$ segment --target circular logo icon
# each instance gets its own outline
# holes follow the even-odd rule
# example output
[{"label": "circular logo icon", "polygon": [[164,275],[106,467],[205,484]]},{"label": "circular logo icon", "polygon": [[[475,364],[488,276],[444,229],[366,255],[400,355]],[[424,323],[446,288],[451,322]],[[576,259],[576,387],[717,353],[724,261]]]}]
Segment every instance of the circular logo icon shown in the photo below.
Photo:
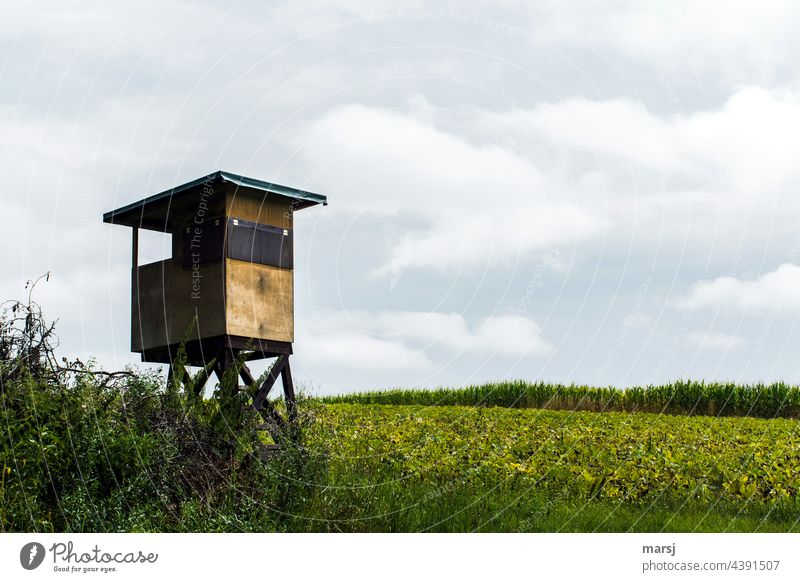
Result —
[{"label": "circular logo icon", "polygon": [[23,546],[20,552],[20,562],[23,568],[27,570],[33,570],[40,566],[45,557],[45,549],[43,545],[37,542],[30,542]]}]

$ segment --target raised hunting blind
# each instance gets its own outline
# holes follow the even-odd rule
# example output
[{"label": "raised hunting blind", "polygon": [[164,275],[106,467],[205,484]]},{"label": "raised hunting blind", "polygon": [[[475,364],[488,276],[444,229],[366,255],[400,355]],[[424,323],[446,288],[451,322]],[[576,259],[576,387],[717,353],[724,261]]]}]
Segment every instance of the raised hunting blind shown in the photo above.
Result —
[{"label": "raised hunting blind", "polygon": [[[104,222],[132,227],[131,350],[141,354],[142,361],[170,364],[172,373],[188,379],[188,373],[176,359],[182,342],[185,346],[186,364],[205,368],[194,388],[200,391],[213,370],[221,381],[224,371],[235,361],[277,358],[263,384],[256,389],[253,406],[275,422],[281,420],[269,404],[268,394],[280,374],[289,416],[294,416],[295,400],[289,360],[294,339],[293,218],[296,211],[327,202],[325,196],[221,171],[213,173],[103,214]],[[139,265],[139,228],[171,234],[171,257],[154,263]],[[254,385],[256,381],[245,363],[241,366],[240,375],[246,385]]]}]

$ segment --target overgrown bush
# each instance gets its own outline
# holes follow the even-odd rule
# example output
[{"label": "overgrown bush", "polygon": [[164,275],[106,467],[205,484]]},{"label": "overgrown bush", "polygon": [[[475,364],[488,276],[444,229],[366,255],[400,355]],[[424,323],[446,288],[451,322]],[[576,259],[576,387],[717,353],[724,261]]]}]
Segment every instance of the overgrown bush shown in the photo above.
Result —
[{"label": "overgrown bush", "polygon": [[99,370],[92,362],[57,360],[54,324],[46,322],[38,305],[29,297],[27,303],[7,302],[0,320],[0,531],[175,531],[260,530],[278,528],[291,507],[302,500],[303,487],[287,487],[286,473],[308,482],[306,456],[299,440],[265,464],[260,457],[263,434],[256,430],[259,417],[249,406],[249,395],[235,389],[236,370],[233,366],[211,398],[203,399],[188,387],[155,371],[128,370],[111,373]]}]

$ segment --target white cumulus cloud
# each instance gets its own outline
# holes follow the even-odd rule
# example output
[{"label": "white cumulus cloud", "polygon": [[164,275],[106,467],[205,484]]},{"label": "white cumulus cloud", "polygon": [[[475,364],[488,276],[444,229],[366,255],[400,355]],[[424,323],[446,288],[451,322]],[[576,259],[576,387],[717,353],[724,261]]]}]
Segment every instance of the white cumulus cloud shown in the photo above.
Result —
[{"label": "white cumulus cloud", "polygon": [[708,281],[696,282],[690,293],[679,301],[679,306],[685,308],[716,307],[722,308],[766,310],[773,309],[800,312],[800,266],[789,263],[781,264],[776,270],[764,274],[755,279],[745,280],[729,276],[721,277]]},{"label": "white cumulus cloud", "polygon": [[302,348],[334,365],[378,369],[426,369],[432,365],[429,353],[438,349],[449,355],[465,353],[490,355],[523,356],[538,356],[550,354],[553,348],[542,336],[541,327],[534,321],[521,315],[499,315],[487,317],[471,326],[461,314],[405,311],[377,311],[354,310],[350,311],[330,311],[316,316],[298,341]]},{"label": "white cumulus cloud", "polygon": [[406,370],[425,370],[433,365],[430,359],[422,351],[410,348],[400,341],[381,339],[362,332],[350,330],[338,330],[322,335],[301,335],[298,342],[306,353],[313,354],[316,361],[324,365],[360,370],[385,370],[389,371]]},{"label": "white cumulus cloud", "polygon": [[448,271],[495,262],[512,262],[532,252],[585,239],[603,231],[605,220],[571,200],[567,186],[554,174],[548,173],[527,158],[499,145],[472,143],[462,135],[438,128],[435,116],[384,110],[360,105],[338,107],[314,123],[305,137],[303,153],[310,165],[322,174],[335,204],[330,207],[330,213],[341,212],[352,215],[408,217],[421,223],[417,228],[409,228],[394,241],[385,260],[374,268],[374,274],[397,276],[408,268],[429,268]]},{"label": "white cumulus cloud", "polygon": [[675,0],[667,2],[641,2],[637,0],[627,0],[605,3],[588,0],[566,3],[549,0],[531,7],[535,40],[563,47],[576,47],[595,51],[613,66],[620,68],[624,74],[638,62],[686,75],[688,66],[694,74],[712,72],[724,66],[725,75],[737,78],[763,78],[783,66],[792,66],[800,41],[789,23],[796,22],[800,14],[800,6],[790,0],[769,0],[757,3],[746,0],[733,0],[726,2],[694,2],[690,0]]},{"label": "white cumulus cloud", "polygon": [[800,173],[793,153],[800,145],[800,91],[788,89],[773,90],[753,86],[738,88],[719,109],[664,115],[651,112],[640,102],[627,98],[601,100],[571,98],[552,103],[544,103],[529,109],[510,110],[486,115],[491,123],[512,135],[521,147],[530,148],[541,142],[552,143],[571,150],[614,159],[630,165],[661,173],[678,173],[690,176],[694,188],[714,193],[723,187],[725,199],[763,196],[764,191],[790,186],[785,196],[794,196],[794,185]]}]

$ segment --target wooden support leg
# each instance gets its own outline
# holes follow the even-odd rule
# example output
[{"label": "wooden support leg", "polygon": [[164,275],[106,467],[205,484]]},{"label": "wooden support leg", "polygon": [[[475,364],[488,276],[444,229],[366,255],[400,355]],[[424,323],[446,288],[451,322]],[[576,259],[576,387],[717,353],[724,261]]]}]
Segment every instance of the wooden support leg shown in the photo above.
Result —
[{"label": "wooden support leg", "polygon": [[[259,412],[266,422],[265,428],[269,430],[276,442],[284,436],[286,426],[286,422],[272,405],[269,400],[268,395],[280,375],[284,378],[284,391],[285,389],[285,371],[288,364],[288,356],[281,354],[275,362],[264,380],[264,382],[258,390],[253,398],[253,407]],[[252,378],[252,374],[247,371],[248,375]],[[290,420],[294,413],[290,412]]]},{"label": "wooden support leg", "polygon": [[[261,427],[267,429],[277,441],[292,437],[286,426],[295,422],[297,415],[297,406],[288,352],[279,355],[262,384],[258,386],[253,398],[252,406],[264,419],[266,424]],[[193,386],[197,394],[201,393],[205,384],[212,373],[216,374],[221,385],[225,383],[225,376],[238,359],[235,350],[226,350],[221,352],[196,375]],[[269,395],[279,376],[281,377],[283,392],[287,410],[288,421],[282,417],[269,401]],[[257,381],[244,360],[238,368],[238,375],[234,380],[236,384],[232,389],[234,393],[239,387],[239,376],[246,387],[255,386]],[[189,387],[193,380],[184,366],[181,371],[173,362],[170,366],[170,378],[178,376],[185,387]]]},{"label": "wooden support leg", "polygon": [[[236,365],[235,360],[235,356],[234,352],[230,350],[226,350],[224,355],[225,365],[225,369],[226,371],[230,368]],[[233,384],[230,388],[230,395],[233,395],[237,393],[239,389],[239,378],[238,374],[233,375]]]},{"label": "wooden support leg", "polygon": [[178,381],[184,388],[189,384],[190,376],[188,370],[183,366],[179,366],[173,362],[169,367],[168,376],[168,382],[170,382],[176,377]]},{"label": "wooden support leg", "polygon": [[255,385],[256,381],[251,372],[249,368],[244,361],[242,362],[241,367],[239,371],[241,377],[245,385],[246,386],[250,386]]},{"label": "wooden support leg", "polygon": [[[230,367],[234,365],[234,357],[232,352],[227,349],[217,356],[217,361],[213,369],[219,380],[221,386],[224,386],[224,378],[227,371]],[[235,393],[238,389],[238,378],[234,378],[235,385],[232,387],[232,393]]]},{"label": "wooden support leg", "polygon": [[274,440],[278,442],[281,440],[285,430],[286,422],[274,408],[270,402],[266,401],[259,410],[259,412],[264,419],[266,424],[263,428],[269,431]]},{"label": "wooden support leg", "polygon": [[217,377],[218,381],[221,383],[223,379],[224,373],[224,368],[222,364],[218,361],[214,364],[213,369],[213,371]]},{"label": "wooden support leg", "polygon": [[297,415],[295,394],[289,361],[289,357],[287,354],[281,374],[284,392],[284,396],[289,420],[291,423],[295,420]]}]

